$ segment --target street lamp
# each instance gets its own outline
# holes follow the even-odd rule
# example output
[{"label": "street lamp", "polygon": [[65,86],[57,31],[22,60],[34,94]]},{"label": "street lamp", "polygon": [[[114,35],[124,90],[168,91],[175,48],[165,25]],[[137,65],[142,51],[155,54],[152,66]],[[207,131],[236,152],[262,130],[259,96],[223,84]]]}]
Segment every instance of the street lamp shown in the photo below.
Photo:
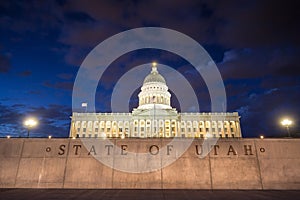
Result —
[{"label": "street lamp", "polygon": [[26,126],[28,131],[27,134],[27,136],[29,139],[30,129],[34,127],[38,124],[37,120],[33,119],[34,118],[30,118],[24,121],[25,128]]},{"label": "street lamp", "polygon": [[282,125],[286,127],[288,135],[289,138],[290,136],[289,126],[292,124],[292,121],[288,119],[283,119],[281,122]]},{"label": "street lamp", "polygon": [[264,136],[262,135],[260,135],[260,139],[264,139]]}]

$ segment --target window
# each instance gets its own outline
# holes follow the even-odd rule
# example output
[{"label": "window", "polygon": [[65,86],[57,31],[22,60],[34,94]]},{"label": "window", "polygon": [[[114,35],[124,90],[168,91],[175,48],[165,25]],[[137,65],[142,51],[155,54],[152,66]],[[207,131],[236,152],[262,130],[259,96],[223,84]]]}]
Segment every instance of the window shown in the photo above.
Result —
[{"label": "window", "polygon": [[200,132],[203,132],[203,128],[200,128]]},{"label": "window", "polygon": [[92,136],[92,134],[89,134],[89,138],[93,137]]},{"label": "window", "polygon": [[98,134],[95,134],[95,138],[99,137],[98,136]]},{"label": "window", "polygon": [[85,138],[85,134],[82,134],[82,137]]},{"label": "window", "polygon": [[95,132],[98,132],[98,128],[95,128]]},{"label": "window", "polygon": [[209,132],[209,128],[206,128],[206,132]]},{"label": "window", "polygon": [[80,128],[77,128],[77,132],[80,132]]},{"label": "window", "polygon": [[213,137],[216,138],[216,134],[213,134]]},{"label": "window", "polygon": [[235,136],[233,133],[232,135],[231,135],[233,139]]},{"label": "window", "polygon": [[86,128],[83,128],[83,132],[86,132]]},{"label": "window", "polygon": [[214,128],[212,128],[212,132],[215,132],[217,130]]},{"label": "window", "polygon": [[228,138],[228,134],[225,134],[225,137]]},{"label": "window", "polygon": [[234,130],[231,126],[231,130],[230,128],[231,132],[234,132]]}]

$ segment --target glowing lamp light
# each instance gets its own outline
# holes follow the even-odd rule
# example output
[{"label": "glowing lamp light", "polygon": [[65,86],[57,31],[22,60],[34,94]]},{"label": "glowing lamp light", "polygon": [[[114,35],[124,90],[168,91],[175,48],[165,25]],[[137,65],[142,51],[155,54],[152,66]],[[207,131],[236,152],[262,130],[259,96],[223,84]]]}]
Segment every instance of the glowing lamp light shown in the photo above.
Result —
[{"label": "glowing lamp light", "polygon": [[292,123],[292,121],[288,119],[285,119],[281,121],[281,124],[284,126],[290,126]]},{"label": "glowing lamp light", "polygon": [[53,137],[50,135],[47,137],[50,139]]},{"label": "glowing lamp light", "polygon": [[36,126],[37,125],[37,121],[35,119],[31,118],[30,118],[26,120],[25,119],[24,125],[27,127],[31,128]]},{"label": "glowing lamp light", "polygon": [[73,136],[72,139],[76,139],[77,138]]},{"label": "glowing lamp light", "polygon": [[260,139],[264,139],[264,136],[262,135],[260,135]]},{"label": "glowing lamp light", "polygon": [[156,67],[157,63],[156,62],[152,62],[152,66],[155,67]]},{"label": "glowing lamp light", "polygon": [[29,138],[30,129],[36,126],[37,126],[38,122],[36,119],[33,118],[29,118],[24,121],[24,126],[27,127],[28,132],[27,137]]},{"label": "glowing lamp light", "polygon": [[7,135],[7,139],[8,139],[12,136],[9,135]]},{"label": "glowing lamp light", "polygon": [[124,139],[125,137],[125,135],[123,133],[121,136],[121,139]]}]

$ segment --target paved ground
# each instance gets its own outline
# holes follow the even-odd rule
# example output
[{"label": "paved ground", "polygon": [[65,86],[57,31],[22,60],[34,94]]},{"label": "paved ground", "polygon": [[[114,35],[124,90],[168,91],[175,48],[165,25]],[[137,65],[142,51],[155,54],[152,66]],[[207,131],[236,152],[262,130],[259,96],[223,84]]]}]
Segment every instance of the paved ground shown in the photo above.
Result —
[{"label": "paved ground", "polygon": [[102,199],[113,200],[129,200],[138,199],[173,200],[182,199],[191,200],[195,199],[200,200],[212,200],[216,199],[229,200],[233,200],[237,199],[241,200],[265,200],[300,199],[300,190],[279,191],[277,190],[268,191],[254,190],[213,190],[215,191],[207,190],[117,190],[119,189],[109,190],[104,189],[96,190],[92,189],[90,190],[86,189],[82,190],[72,189],[0,189],[0,200],[17,200],[21,199],[40,200],[51,200],[62,199],[66,200],[70,199],[75,200],[98,200]]}]

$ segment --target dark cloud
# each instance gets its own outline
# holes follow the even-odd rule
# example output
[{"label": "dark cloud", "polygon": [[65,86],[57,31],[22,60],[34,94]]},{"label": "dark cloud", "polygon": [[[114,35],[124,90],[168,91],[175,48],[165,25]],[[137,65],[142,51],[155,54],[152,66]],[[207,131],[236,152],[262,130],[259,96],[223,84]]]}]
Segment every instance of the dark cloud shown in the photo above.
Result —
[{"label": "dark cloud", "polygon": [[20,71],[19,76],[26,77],[31,76],[32,75],[32,71],[28,70],[26,70],[21,72]]},{"label": "dark cloud", "polygon": [[223,60],[218,66],[222,74],[225,79],[231,78],[235,79],[254,78],[263,78],[269,76],[300,76],[300,68],[296,66],[300,63],[300,48],[275,48],[253,49],[246,48],[242,49],[235,49],[227,51],[224,54]]},{"label": "dark cloud", "polygon": [[69,73],[63,73],[59,74],[56,76],[64,80],[69,80],[73,78],[75,76],[73,74]]},{"label": "dark cloud", "polygon": [[6,73],[10,70],[12,66],[11,65],[9,56],[4,55],[0,54],[0,73]]},{"label": "dark cloud", "polygon": [[63,81],[65,82],[57,82],[53,83],[49,82],[44,82],[44,84],[43,85],[47,87],[56,89],[65,90],[72,91],[73,89],[73,82],[69,82]]},{"label": "dark cloud", "polygon": [[86,23],[87,22],[91,22],[95,21],[94,19],[87,14],[82,12],[73,12],[72,11],[64,13],[65,18],[68,20],[73,21],[77,21]]},{"label": "dark cloud", "polygon": [[40,95],[43,93],[41,91],[37,90],[30,90],[26,93],[32,95]]},{"label": "dark cloud", "polygon": [[37,31],[41,36],[48,33],[46,32],[54,28],[59,28],[62,17],[62,10],[60,6],[54,1],[38,1],[34,2],[22,1],[1,1],[0,4],[1,15],[0,16],[0,21],[1,27],[5,27],[6,31],[13,31],[15,34],[22,35],[28,32],[32,33]]},{"label": "dark cloud", "polygon": [[237,0],[235,1],[225,1],[219,2],[214,5],[214,16],[220,20],[216,27],[218,42],[232,48],[244,48],[269,46],[274,47],[288,44],[299,45],[300,43],[300,39],[298,36],[300,33],[300,29],[299,22],[300,14],[298,10],[299,5],[297,1],[245,1],[241,2]]}]

